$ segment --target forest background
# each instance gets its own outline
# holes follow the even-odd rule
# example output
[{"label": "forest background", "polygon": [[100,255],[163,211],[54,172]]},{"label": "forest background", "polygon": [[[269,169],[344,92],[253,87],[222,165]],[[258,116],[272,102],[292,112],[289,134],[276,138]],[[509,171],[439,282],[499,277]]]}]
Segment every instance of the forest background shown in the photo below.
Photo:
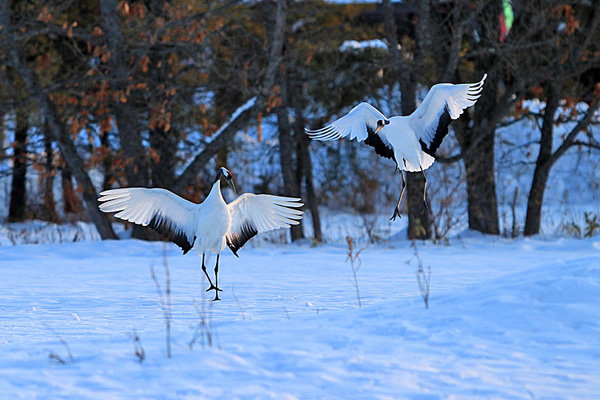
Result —
[{"label": "forest background", "polygon": [[[550,207],[564,216],[550,232],[579,236],[593,235],[599,229],[600,197],[598,108],[600,93],[600,1],[415,1],[347,4],[318,1],[214,1],[150,0],[16,1],[0,0],[0,194],[3,225],[32,219],[56,222],[92,221],[101,238],[118,238],[109,217],[98,210],[96,201],[100,190],[124,186],[164,187],[193,201],[201,201],[208,191],[218,165],[231,168],[239,190],[302,197],[308,216],[302,225],[292,228],[292,241],[308,236],[323,242],[322,210],[346,210],[361,216],[371,240],[378,240],[372,228],[379,216],[391,212],[401,186],[392,161],[379,158],[370,147],[352,142],[311,143],[303,128],[316,128],[345,113],[361,101],[369,101],[388,116],[412,113],[432,85],[439,82],[475,82],[488,75],[480,101],[450,126],[453,130],[440,149],[428,183],[429,209],[422,206],[423,175],[410,173],[404,209],[408,216],[407,237],[440,241],[456,228],[467,228],[487,234],[513,236],[538,234],[544,227],[546,189],[554,167],[567,157],[578,165],[561,174],[560,201]],[[575,201],[584,207],[571,219],[563,210]],[[136,227],[131,230],[134,237],[156,239],[152,232]],[[578,193],[575,179],[587,189]]]}]

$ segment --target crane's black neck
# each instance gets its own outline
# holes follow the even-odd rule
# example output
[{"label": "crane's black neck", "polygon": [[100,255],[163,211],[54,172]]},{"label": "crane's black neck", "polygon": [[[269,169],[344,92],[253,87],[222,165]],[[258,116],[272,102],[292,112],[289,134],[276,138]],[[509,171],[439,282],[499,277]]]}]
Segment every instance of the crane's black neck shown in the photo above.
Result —
[{"label": "crane's black neck", "polygon": [[218,182],[221,177],[223,176],[223,172],[222,169],[219,169],[217,174],[213,182],[213,185]]}]

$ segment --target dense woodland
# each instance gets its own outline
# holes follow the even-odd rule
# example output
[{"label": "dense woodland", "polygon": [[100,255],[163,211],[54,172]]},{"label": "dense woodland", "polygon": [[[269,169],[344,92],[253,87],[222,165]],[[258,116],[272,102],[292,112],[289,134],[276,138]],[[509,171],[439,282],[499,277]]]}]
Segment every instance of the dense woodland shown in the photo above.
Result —
[{"label": "dense woodland", "polygon": [[[316,240],[322,240],[319,206],[349,207],[360,213],[371,213],[376,202],[392,204],[396,197],[383,198],[380,175],[395,175],[393,164],[373,164],[356,154],[357,143],[333,143],[325,148],[331,165],[315,176],[315,146],[304,133],[304,127],[317,128],[362,101],[369,101],[390,115],[411,114],[428,87],[437,82],[476,82],[487,72],[488,76],[480,101],[452,125],[457,146],[440,150],[438,163],[463,165],[469,228],[488,234],[500,234],[494,151],[497,128],[529,117],[538,122],[534,175],[528,193],[523,235],[536,235],[540,230],[544,193],[552,166],[570,149],[598,152],[600,143],[595,115],[600,105],[600,1],[506,1],[498,0],[412,1],[357,4],[343,4],[320,1],[86,0],[14,1],[0,0],[0,159],[11,176],[10,205],[6,223],[37,218],[61,223],[67,215],[94,222],[102,238],[117,238],[108,217],[96,208],[99,190],[123,186],[165,187],[191,200],[201,201],[219,165],[231,167],[235,177],[243,161],[235,157],[240,134],[274,150],[277,168],[241,189],[303,197]],[[406,207],[409,220],[408,237],[426,239],[438,234],[435,209],[422,207],[423,175],[409,173]],[[39,178],[39,193],[27,194],[27,175],[35,172]],[[555,127],[573,120],[572,129],[556,138]],[[546,106],[534,111],[522,104],[536,98]],[[352,48],[348,43],[375,40],[377,45]],[[153,237],[143,228],[134,228],[134,237]],[[292,239],[304,237],[301,225],[292,229]],[[60,185],[60,202],[53,188]]]}]

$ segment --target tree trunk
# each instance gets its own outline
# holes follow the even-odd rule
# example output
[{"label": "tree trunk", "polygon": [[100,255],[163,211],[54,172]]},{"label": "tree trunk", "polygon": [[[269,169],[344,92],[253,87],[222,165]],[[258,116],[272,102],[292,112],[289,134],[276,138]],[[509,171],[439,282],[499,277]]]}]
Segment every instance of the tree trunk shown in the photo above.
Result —
[{"label": "tree trunk", "polygon": [[[282,81],[281,88],[282,104],[276,110],[279,134],[280,152],[280,164],[284,185],[285,195],[293,197],[301,197],[301,186],[296,179],[297,171],[297,160],[294,154],[295,144],[294,133],[290,124],[289,117],[287,96],[286,83]],[[292,225],[291,230],[292,242],[304,238],[303,225],[301,220],[299,225]]]},{"label": "tree trunk", "polygon": [[[175,166],[176,160],[177,136],[172,127],[169,131],[165,131],[163,127],[157,127],[149,131],[149,140],[151,149],[151,155],[149,161],[152,186],[173,190],[175,185]],[[154,241],[164,240],[162,235],[151,229],[146,227],[142,227],[134,224],[133,228],[132,237],[145,240]]]},{"label": "tree trunk", "polygon": [[[483,92],[477,103],[475,116],[471,127],[467,126],[465,117],[462,124],[454,124],[455,128],[461,125],[463,129],[455,129],[463,157],[466,172],[469,228],[487,234],[499,235],[499,223],[497,199],[495,180],[495,156],[494,152],[496,123],[501,116],[498,109],[498,84],[501,72],[496,54],[482,56],[477,65],[482,71],[488,71],[488,76]],[[481,36],[492,43],[496,43],[500,35],[499,16],[501,12],[501,1],[487,3],[482,13],[484,21],[482,28]]]},{"label": "tree trunk", "polygon": [[[463,136],[461,145],[466,172],[468,204],[468,212],[469,228],[487,234],[499,234],[499,223],[494,170],[495,172],[494,147],[495,125],[484,120],[481,125],[476,125],[471,128],[467,128]],[[476,136],[482,137],[475,142]],[[468,151],[472,146],[474,146],[473,151]]]},{"label": "tree trunk", "polygon": [[166,188],[170,190],[174,189],[175,181],[175,168],[177,143],[176,139],[177,135],[172,127],[167,133],[163,128],[157,128],[150,130],[149,136],[151,148],[154,149],[150,159],[150,168],[152,181],[152,185],[156,187]]},{"label": "tree trunk", "polygon": [[[144,187],[148,185],[148,163],[146,159],[146,151],[143,145],[136,110],[128,101],[122,102],[113,101],[112,108],[120,140],[123,156],[125,160],[125,169],[128,186],[139,186]],[[128,66],[128,57],[125,46],[116,0],[100,0],[100,7],[102,18],[103,29],[105,33],[110,54],[108,61],[110,72],[110,86],[113,93],[120,93],[124,95],[130,74]]]},{"label": "tree trunk", "polygon": [[101,135],[101,143],[103,154],[102,164],[103,170],[103,177],[102,190],[108,190],[112,188],[112,184],[114,179],[115,179],[113,170],[112,169],[113,158],[109,144],[109,133],[104,131]]},{"label": "tree trunk", "polygon": [[430,213],[428,200],[426,198],[427,207],[424,202],[425,176],[420,172],[406,172],[406,197],[408,213],[408,231],[407,233],[408,239],[413,240],[417,239],[424,240],[431,238],[432,234],[431,214]]},{"label": "tree trunk", "polygon": [[49,131],[48,123],[44,122],[44,144],[46,156],[45,165],[45,175],[43,179],[43,188],[44,206],[47,212],[49,221],[57,223],[61,221],[56,210],[56,204],[53,191],[55,171],[53,163],[53,154],[51,133]]},{"label": "tree trunk", "polygon": [[305,132],[304,129],[306,122],[303,115],[303,106],[302,102],[301,91],[298,91],[298,95],[294,96],[293,102],[295,107],[296,119],[294,127],[296,136],[298,138],[298,158],[299,156],[298,168],[299,176],[303,173],[306,191],[306,198],[312,217],[314,238],[318,243],[323,241],[318,200],[315,191],[314,186],[312,161],[309,149],[311,140]]},{"label": "tree trunk", "polygon": [[118,239],[106,215],[98,209],[97,193],[85,168],[83,161],[79,155],[64,123],[60,118],[54,104],[48,97],[44,90],[38,77],[24,59],[22,52],[13,36],[8,4],[8,0],[0,0],[0,24],[3,28],[1,37],[10,58],[10,61],[25,83],[31,95],[36,99],[53,135],[66,162],[70,166],[83,190],[83,196],[89,214],[103,239]]},{"label": "tree trunk", "polygon": [[[425,176],[420,172],[406,172],[406,197],[409,223],[408,226],[408,239],[413,240],[417,239],[424,240],[431,238],[432,233],[431,218],[429,209],[424,205]],[[416,108],[416,86],[414,82],[402,79],[401,84],[402,95],[401,102],[403,115],[410,115]]]},{"label": "tree trunk", "polygon": [[25,220],[26,202],[26,182],[27,160],[27,135],[29,126],[28,123],[28,113],[22,108],[16,109],[16,123],[14,147],[13,168],[10,203],[8,219],[9,222],[19,222]]},{"label": "tree trunk", "polygon": [[529,236],[538,234],[541,226],[541,218],[544,195],[548,178],[553,164],[551,160],[552,154],[554,123],[554,117],[560,101],[560,91],[562,82],[553,81],[548,84],[548,89],[546,103],[541,131],[540,148],[534,173],[533,180],[528,199],[525,227],[524,228],[524,235]]},{"label": "tree trunk", "polygon": [[[288,108],[294,95],[288,92],[291,78],[286,69],[275,74],[276,78],[279,82],[280,93],[282,104],[277,107],[276,112],[278,124],[280,149],[280,164],[284,186],[286,196],[301,198],[302,178],[304,174],[302,161],[302,156],[298,150],[298,136],[297,129],[291,126]],[[272,65],[279,65],[280,59],[283,55],[283,42],[285,34],[285,22],[287,10],[286,0],[278,0],[275,8],[275,2],[265,2],[265,15],[272,17],[266,19],[265,24],[271,49],[270,56]],[[293,241],[305,238],[302,221],[297,225],[291,226],[291,236]],[[316,217],[320,224],[318,209]],[[302,126],[302,136],[306,136],[304,131]],[[313,212],[313,223],[316,215]],[[271,86],[277,82],[271,82]]]},{"label": "tree trunk", "polygon": [[317,197],[315,193],[314,183],[312,169],[312,161],[309,149],[310,140],[302,128],[301,136],[300,151],[302,155],[305,175],[306,195],[307,202],[311,212],[313,225],[314,239],[318,242],[322,242],[323,238],[321,224],[319,206]]},{"label": "tree trunk", "polygon": [[[409,223],[407,235],[409,239],[429,239],[432,233],[430,213],[423,203],[423,196],[425,185],[425,179],[422,173],[416,173],[406,172],[406,190],[405,194],[407,206]],[[403,61],[402,52],[397,46],[391,45],[390,54],[395,80],[400,83],[401,95],[401,114],[410,115],[416,108],[416,91],[417,75],[420,70],[417,65],[420,59],[409,65]],[[384,0],[384,27],[387,39],[392,44],[399,43],[394,15],[394,10],[390,0]],[[429,31],[420,26],[417,32],[419,38],[418,43],[421,48],[417,50],[420,56],[415,58],[420,58],[430,44]],[[420,18],[429,22],[429,5],[428,1],[421,1],[418,6]],[[398,165],[402,167],[402,160],[397,160]]]},{"label": "tree trunk", "polygon": [[499,71],[490,67],[484,90],[477,103],[473,121],[469,121],[468,115],[464,115],[457,121],[452,122],[460,145],[466,172],[469,228],[483,233],[496,235],[500,234],[499,225],[498,206],[495,179],[495,133],[498,116],[497,103],[498,77]]},{"label": "tree trunk", "polygon": [[466,172],[467,185],[469,228],[487,234],[499,234],[499,225],[495,179],[494,143],[495,127],[486,124],[478,129],[469,129],[467,135],[471,141],[475,135],[481,135],[483,138],[476,147],[476,151],[465,152],[464,160]]},{"label": "tree trunk", "polygon": [[[166,126],[157,126],[149,130],[149,139],[151,150],[151,156],[149,160],[152,185],[164,188],[171,190],[175,190],[175,169],[177,160],[176,153],[180,136],[178,131],[174,126],[170,124],[170,129],[165,130]],[[171,68],[168,63],[164,63],[159,67],[160,63],[164,57],[159,50],[154,45],[148,54],[149,58],[149,62],[152,67],[149,72],[153,82],[157,85],[167,85],[169,80],[169,76],[172,72]],[[149,12],[154,19],[168,18],[168,7],[172,1],[154,0],[149,5]],[[172,98],[166,93],[159,97],[161,106],[165,107],[165,113],[171,113],[173,121],[177,120],[176,115],[178,108],[172,106]],[[218,166],[223,166],[225,163],[218,163]]]},{"label": "tree trunk", "polygon": [[[149,165],[146,155],[146,150],[143,145],[140,126],[136,110],[126,98],[124,102],[115,100],[117,94],[124,96],[130,75],[128,60],[120,19],[117,0],[100,0],[100,9],[102,16],[102,25],[105,33],[110,54],[108,61],[110,72],[110,86],[113,93],[112,110],[120,139],[121,148],[125,163],[125,172],[127,179],[127,185],[131,187],[147,187],[149,182]],[[134,224],[132,234],[133,238],[148,240],[155,238],[150,229]]]},{"label": "tree trunk", "polygon": [[0,156],[5,156],[6,142],[6,135],[5,120],[5,116],[3,112],[0,116]]},{"label": "tree trunk", "polygon": [[542,204],[547,182],[552,164],[548,162],[546,163],[541,163],[539,157],[536,166],[534,173],[533,180],[528,200],[525,226],[524,229],[524,236],[530,236],[540,233],[541,224]]},{"label": "tree trunk", "polygon": [[63,196],[63,208],[65,213],[74,213],[76,214],[81,212],[81,209],[78,197],[74,189],[72,179],[72,175],[71,171],[67,165],[62,169],[61,176]]}]

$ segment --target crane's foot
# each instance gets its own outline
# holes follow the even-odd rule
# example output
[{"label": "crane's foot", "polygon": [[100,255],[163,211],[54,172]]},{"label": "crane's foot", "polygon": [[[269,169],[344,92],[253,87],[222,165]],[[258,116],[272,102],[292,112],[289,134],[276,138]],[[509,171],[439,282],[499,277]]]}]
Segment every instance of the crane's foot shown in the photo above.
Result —
[{"label": "crane's foot", "polygon": [[207,292],[209,292],[211,290],[215,290],[217,294],[217,298],[218,296],[218,292],[223,290],[217,287],[212,284],[211,285],[206,291]]},{"label": "crane's foot", "polygon": [[218,291],[216,291],[216,294],[214,300],[213,298],[213,302],[218,301],[220,301],[220,299],[218,295]]},{"label": "crane's foot", "polygon": [[425,200],[423,200],[423,203],[424,211],[430,211],[430,209],[427,201]]},{"label": "crane's foot", "polygon": [[391,218],[389,219],[395,221],[397,216],[398,217],[401,218],[400,212],[398,208],[396,207],[394,210],[394,212]]}]

